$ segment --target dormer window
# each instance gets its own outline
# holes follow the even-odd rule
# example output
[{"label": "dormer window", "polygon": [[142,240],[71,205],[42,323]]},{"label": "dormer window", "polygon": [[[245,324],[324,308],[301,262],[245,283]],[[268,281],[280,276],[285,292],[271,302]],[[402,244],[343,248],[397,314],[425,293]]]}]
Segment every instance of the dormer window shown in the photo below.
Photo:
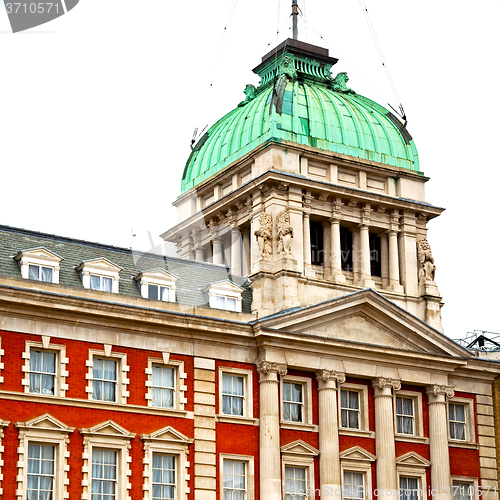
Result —
[{"label": "dormer window", "polygon": [[19,262],[22,278],[40,281],[50,283],[59,283],[59,277],[60,263],[63,259],[57,255],[43,247],[33,248],[35,249],[24,250],[18,253],[14,258]]},{"label": "dormer window", "polygon": [[232,311],[237,311],[237,299],[234,297],[225,296],[221,295],[216,295],[216,308],[221,309]]},{"label": "dormer window", "polygon": [[119,272],[123,269],[105,258],[98,258],[91,260],[82,262],[76,269],[80,274],[82,281],[83,287],[87,289],[102,291],[107,292],[118,293],[119,289]]},{"label": "dormer window", "polygon": [[153,300],[159,300],[169,302],[175,302],[175,294],[177,277],[163,269],[159,268],[142,272],[134,278],[138,283],[142,297]]},{"label": "dormer window", "polygon": [[229,311],[240,312],[242,311],[242,294],[244,290],[230,280],[225,280],[219,282],[213,283],[203,290],[208,296],[208,300],[210,308],[220,309]]},{"label": "dormer window", "polygon": [[112,287],[113,279],[109,277],[92,274],[90,274],[90,290],[97,290],[109,292],[112,292]]}]

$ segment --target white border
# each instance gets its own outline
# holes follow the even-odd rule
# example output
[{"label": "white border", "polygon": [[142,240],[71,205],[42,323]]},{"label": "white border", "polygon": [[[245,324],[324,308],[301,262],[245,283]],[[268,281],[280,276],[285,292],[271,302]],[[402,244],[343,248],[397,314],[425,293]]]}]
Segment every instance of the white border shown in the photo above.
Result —
[{"label": "white border", "polygon": [[68,450],[69,439],[68,435],[75,429],[66,425],[48,413],[25,422],[16,422],[15,426],[19,429],[19,437],[18,460],[17,465],[18,471],[16,479],[17,483],[17,487],[16,494],[17,500],[22,500],[26,497],[28,453],[29,442],[55,446],[55,456],[54,471],[55,477],[53,498],[64,499],[69,498],[68,485],[69,484],[68,475],[69,468],[68,461],[70,454]]},{"label": "white border", "polygon": [[[146,393],[145,397],[147,401],[148,407],[152,407],[167,412],[173,410],[184,410],[184,406],[187,402],[187,398],[185,396],[185,392],[187,391],[187,387],[184,382],[187,378],[187,374],[184,370],[184,362],[176,360],[169,360],[169,353],[163,353],[163,358],[158,358],[148,357],[148,366],[145,370],[147,377],[145,384],[146,388]],[[174,407],[172,408],[153,407],[152,402],[152,373],[153,365],[161,365],[169,368],[173,368],[174,372]]]},{"label": "white border", "polygon": [[[283,428],[303,430],[313,430],[316,426],[313,425],[312,412],[312,379],[308,377],[302,377],[290,375],[286,375],[280,378],[280,427]],[[299,422],[285,421],[283,418],[284,413],[283,408],[283,383],[297,383],[302,385],[303,389],[303,411],[302,413],[303,421]]]},{"label": "white border", "polygon": [[254,500],[255,496],[255,481],[254,460],[253,456],[219,453],[219,466],[220,488],[220,498],[223,499],[224,482],[223,465],[224,460],[229,460],[236,461],[245,462],[247,466],[246,469],[246,487],[247,485],[246,498],[243,500]]},{"label": "white border", "polygon": [[[24,374],[24,376],[21,382],[24,387],[24,393],[31,394],[42,397],[65,397],[66,390],[68,390],[68,385],[65,378],[69,376],[69,373],[66,369],[70,359],[66,357],[66,345],[50,344],[50,336],[42,336],[42,342],[25,341],[25,351],[21,354],[25,362],[21,369]],[[54,395],[47,395],[36,393],[30,393],[30,353],[32,348],[41,350],[47,352],[56,352],[56,367],[55,380]]]},{"label": "white border", "polygon": [[[88,394],[88,399],[96,403],[110,404],[117,403],[126,404],[129,393],[126,389],[129,383],[128,373],[131,369],[127,364],[127,355],[124,353],[112,352],[112,346],[107,344],[105,347],[104,351],[89,349],[89,359],[85,361],[88,368],[88,371],[85,376],[88,382],[87,386],[85,390]],[[116,401],[114,402],[95,400],[92,399],[93,391],[93,357],[112,359],[118,361],[117,365]]]},{"label": "white border", "polygon": [[[218,396],[219,402],[219,414],[216,416],[218,421],[229,423],[254,424],[256,419],[253,418],[253,372],[249,370],[231,367],[219,366],[218,382],[219,386]],[[227,415],[222,413],[223,404],[222,391],[223,384],[222,380],[223,374],[242,376],[244,379],[244,395],[243,416],[231,415]]]}]

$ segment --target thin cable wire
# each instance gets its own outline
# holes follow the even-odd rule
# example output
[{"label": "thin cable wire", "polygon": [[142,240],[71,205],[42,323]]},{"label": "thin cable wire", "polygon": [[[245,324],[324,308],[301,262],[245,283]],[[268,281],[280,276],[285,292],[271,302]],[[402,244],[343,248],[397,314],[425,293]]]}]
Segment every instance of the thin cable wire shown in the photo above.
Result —
[{"label": "thin cable wire", "polygon": [[362,9],[370,31],[381,60],[383,66],[387,76],[390,84],[399,106],[402,117],[406,120],[406,118],[403,107],[393,80],[387,64],[380,44],[377,36],[372,22],[367,8],[363,0],[359,0]]},{"label": "thin cable wire", "polygon": [[395,112],[398,115],[402,118],[405,119],[403,115],[398,112],[389,104],[387,99],[378,92],[359,72],[348,62],[346,58],[343,57],[333,45],[327,40],[308,22],[304,20],[315,33],[328,45],[331,50],[337,54],[338,58],[342,60],[348,67],[352,69],[352,70],[370,89],[391,107]]},{"label": "thin cable wire", "polygon": [[277,31],[276,35],[279,36],[280,29],[279,25],[280,15],[280,0],[278,0],[278,6],[277,23]]},{"label": "thin cable wire", "polygon": [[[230,10],[224,28],[222,36],[221,41],[217,54],[215,63],[213,67],[213,73],[216,73],[219,65],[223,49],[227,38],[228,30],[233,18],[236,8],[238,0],[233,0],[231,4]],[[214,86],[213,85],[213,81],[211,79],[210,87]]]}]

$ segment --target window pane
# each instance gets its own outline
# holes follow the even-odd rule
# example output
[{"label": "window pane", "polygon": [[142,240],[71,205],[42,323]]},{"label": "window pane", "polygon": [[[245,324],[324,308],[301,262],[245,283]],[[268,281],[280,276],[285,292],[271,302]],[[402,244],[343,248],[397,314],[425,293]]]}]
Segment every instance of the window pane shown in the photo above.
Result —
[{"label": "window pane", "polygon": [[109,380],[116,381],[117,379],[117,363],[116,361],[108,360],[104,360],[104,378],[105,380]]},{"label": "window pane", "polygon": [[156,285],[150,285],[152,284],[148,285],[148,297],[149,299],[158,300],[158,286]]},{"label": "window pane", "polygon": [[223,460],[223,477],[224,499],[237,500],[244,500],[246,497],[246,465],[244,462],[228,460]]},{"label": "window pane", "polygon": [[31,499],[44,500],[42,499],[52,500],[53,496],[53,488],[55,464],[55,447],[50,445],[43,445],[32,443],[28,443],[27,494],[27,499]]},{"label": "window pane", "polygon": [[347,408],[348,394],[349,393],[345,390],[341,390],[341,408]]},{"label": "window pane", "polygon": [[354,409],[359,409],[359,394],[356,392],[350,391],[349,394],[349,408]]},{"label": "window pane", "polygon": [[412,416],[413,414],[413,400],[408,398],[404,398],[403,401],[403,414]]},{"label": "window pane", "polygon": [[231,311],[236,311],[236,306],[237,302],[235,298],[232,298],[228,297],[227,300],[227,309]]},{"label": "window pane", "polygon": [[302,402],[302,385],[300,384],[292,384],[293,389],[292,390],[292,401],[297,402]]},{"label": "window pane", "polygon": [[455,407],[455,420],[463,422],[465,422],[465,409],[464,405],[454,405]]},{"label": "window pane", "polygon": [[101,289],[100,284],[100,276],[94,275],[90,275],[90,289],[93,290],[99,290]]},{"label": "window pane", "polygon": [[29,279],[38,280],[39,280],[39,266],[31,265],[29,265]]},{"label": "window pane", "polygon": [[107,277],[102,277],[102,290],[106,292],[112,292],[112,279]]},{"label": "window pane", "polygon": [[216,307],[221,309],[225,309],[225,297],[221,296],[216,296]]},{"label": "window pane", "polygon": [[164,301],[170,301],[169,294],[170,289],[167,287],[161,287],[161,300]]},{"label": "window pane", "polygon": [[30,352],[30,371],[34,371],[39,372],[41,371],[42,363],[42,352],[31,349]]},{"label": "window pane", "polygon": [[52,283],[53,279],[53,272],[52,268],[42,267],[42,278],[41,276],[42,281]]}]

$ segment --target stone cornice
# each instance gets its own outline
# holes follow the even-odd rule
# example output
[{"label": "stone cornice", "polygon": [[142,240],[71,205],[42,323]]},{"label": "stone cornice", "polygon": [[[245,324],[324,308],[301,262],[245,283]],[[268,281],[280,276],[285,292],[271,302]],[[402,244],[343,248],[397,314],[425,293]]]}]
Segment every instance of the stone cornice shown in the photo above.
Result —
[{"label": "stone cornice", "polygon": [[159,236],[168,241],[177,234],[195,225],[204,223],[220,211],[226,211],[239,200],[247,197],[254,190],[256,185],[261,185],[268,182],[277,183],[283,182],[292,184],[293,180],[305,189],[317,191],[319,187],[325,192],[336,197],[348,197],[364,203],[376,205],[382,204],[388,208],[407,209],[424,214],[429,220],[442,213],[444,209],[420,201],[380,194],[356,188],[347,187],[323,181],[314,180],[300,175],[274,170],[268,170],[235,190],[216,201],[207,207],[191,216]]}]

